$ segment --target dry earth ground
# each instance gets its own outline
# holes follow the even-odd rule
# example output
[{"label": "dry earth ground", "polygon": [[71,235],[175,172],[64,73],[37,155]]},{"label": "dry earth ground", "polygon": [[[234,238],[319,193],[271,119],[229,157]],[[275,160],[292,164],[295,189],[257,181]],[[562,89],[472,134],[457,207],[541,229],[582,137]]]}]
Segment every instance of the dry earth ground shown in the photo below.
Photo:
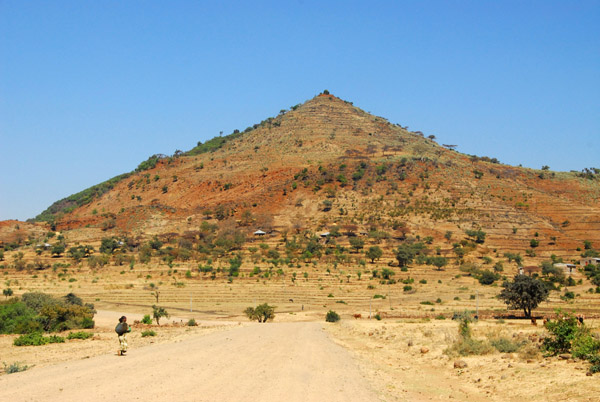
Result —
[{"label": "dry earth ground", "polygon": [[[158,401],[171,400],[188,401],[371,401],[381,400],[362,376],[355,362],[346,350],[331,341],[319,323],[279,323],[275,324],[250,324],[207,334],[196,334],[185,339],[157,345],[132,348],[126,357],[119,357],[113,352],[82,360],[74,360],[1,377],[2,400],[19,401],[58,401],[111,400],[125,396],[129,400]],[[56,345],[57,352],[70,353],[71,346]],[[139,340],[134,335],[131,340],[132,345]],[[38,348],[46,354],[50,349]],[[115,336],[111,341],[116,346]]]},{"label": "dry earth ground", "polygon": [[[536,401],[540,399],[554,401],[595,401],[600,389],[596,376],[586,376],[588,363],[497,353],[462,358],[467,364],[467,368],[455,369],[452,364],[458,358],[448,356],[445,351],[457,337],[457,323],[450,320],[401,319],[361,320],[343,319],[340,323],[292,322],[257,324],[246,322],[214,322],[198,320],[199,327],[175,325],[187,317],[170,317],[168,325],[152,326],[158,336],[142,338],[140,334],[145,326],[137,326],[129,338],[131,349],[128,357],[116,357],[117,342],[113,329],[117,317],[124,313],[132,320],[140,318],[140,314],[100,310],[96,317],[95,338],[83,341],[75,340],[38,347],[13,347],[14,334],[0,336],[0,360],[10,363],[17,361],[36,366],[25,372],[0,376],[1,400],[22,401],[53,400],[108,400],[124,389],[131,400],[251,400],[256,401],[293,400],[388,401],[453,400]],[[544,330],[517,320],[483,320],[473,325],[474,337],[481,339],[514,335],[523,338],[544,334]],[[281,314],[275,320],[315,320],[317,316]],[[589,320],[588,325],[595,328],[599,323]]]},{"label": "dry earth ground", "polygon": [[[387,401],[424,399],[429,400],[441,400],[548,401],[597,401],[600,394],[600,384],[596,376],[585,376],[590,364],[579,361],[529,356],[522,356],[517,353],[493,353],[481,356],[459,357],[448,356],[444,351],[458,338],[457,323],[449,320],[429,322],[425,320],[377,320],[343,321],[336,325],[325,326],[337,342],[357,354],[371,383],[376,383]],[[489,320],[473,324],[474,337],[481,339],[503,336],[535,339],[535,335],[542,335],[545,330],[514,320],[499,323]],[[467,363],[467,367],[458,370],[453,364],[458,359]],[[588,322],[590,326],[597,328],[599,322]]]}]

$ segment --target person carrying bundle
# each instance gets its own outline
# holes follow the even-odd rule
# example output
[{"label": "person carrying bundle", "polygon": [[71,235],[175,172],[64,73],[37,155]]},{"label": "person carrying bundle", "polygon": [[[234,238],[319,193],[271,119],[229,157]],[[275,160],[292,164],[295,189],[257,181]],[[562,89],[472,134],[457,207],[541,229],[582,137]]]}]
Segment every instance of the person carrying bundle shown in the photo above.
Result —
[{"label": "person carrying bundle", "polygon": [[115,328],[115,330],[118,335],[120,345],[120,349],[117,355],[124,356],[127,351],[127,346],[128,346],[126,338],[126,334],[132,331],[131,326],[127,324],[127,318],[123,315],[119,320],[119,322]]}]

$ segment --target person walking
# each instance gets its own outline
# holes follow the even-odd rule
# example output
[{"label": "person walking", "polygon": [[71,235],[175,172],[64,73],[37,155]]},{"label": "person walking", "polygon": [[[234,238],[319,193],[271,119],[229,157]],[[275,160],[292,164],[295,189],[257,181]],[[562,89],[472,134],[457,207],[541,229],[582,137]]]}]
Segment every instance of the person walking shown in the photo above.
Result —
[{"label": "person walking", "polygon": [[116,333],[117,332],[120,345],[120,349],[117,355],[124,356],[127,351],[128,346],[126,336],[127,333],[131,332],[131,326],[127,324],[127,320],[126,316],[122,316],[119,320],[119,322],[115,328]]}]

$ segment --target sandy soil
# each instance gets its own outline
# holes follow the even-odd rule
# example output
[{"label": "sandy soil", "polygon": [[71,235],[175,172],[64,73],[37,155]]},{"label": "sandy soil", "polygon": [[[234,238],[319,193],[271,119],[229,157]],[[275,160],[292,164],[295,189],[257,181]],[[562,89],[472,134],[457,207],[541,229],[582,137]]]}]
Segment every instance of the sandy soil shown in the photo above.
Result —
[{"label": "sandy soil", "polygon": [[224,330],[169,343],[142,347],[132,347],[127,356],[119,357],[113,352],[81,360],[68,361],[0,377],[1,399],[13,401],[65,401],[110,400],[123,397],[129,400],[160,401],[168,400],[191,401],[374,401],[381,400],[362,375],[357,364],[346,350],[332,341],[319,323],[269,323],[241,325]]}]

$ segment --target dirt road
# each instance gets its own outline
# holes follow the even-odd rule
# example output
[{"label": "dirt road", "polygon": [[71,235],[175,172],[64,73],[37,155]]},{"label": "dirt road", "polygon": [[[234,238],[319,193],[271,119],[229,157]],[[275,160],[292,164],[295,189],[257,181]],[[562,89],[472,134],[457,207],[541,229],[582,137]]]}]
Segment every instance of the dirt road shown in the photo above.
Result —
[{"label": "dirt road", "polygon": [[218,332],[174,343],[138,348],[132,345],[127,357],[120,357],[115,354],[68,362],[0,377],[0,399],[10,401],[107,401],[122,400],[163,401],[167,400],[190,401],[357,401],[365,402],[380,400],[360,373],[355,363],[346,350],[332,342],[319,323],[270,323],[251,325]]}]

